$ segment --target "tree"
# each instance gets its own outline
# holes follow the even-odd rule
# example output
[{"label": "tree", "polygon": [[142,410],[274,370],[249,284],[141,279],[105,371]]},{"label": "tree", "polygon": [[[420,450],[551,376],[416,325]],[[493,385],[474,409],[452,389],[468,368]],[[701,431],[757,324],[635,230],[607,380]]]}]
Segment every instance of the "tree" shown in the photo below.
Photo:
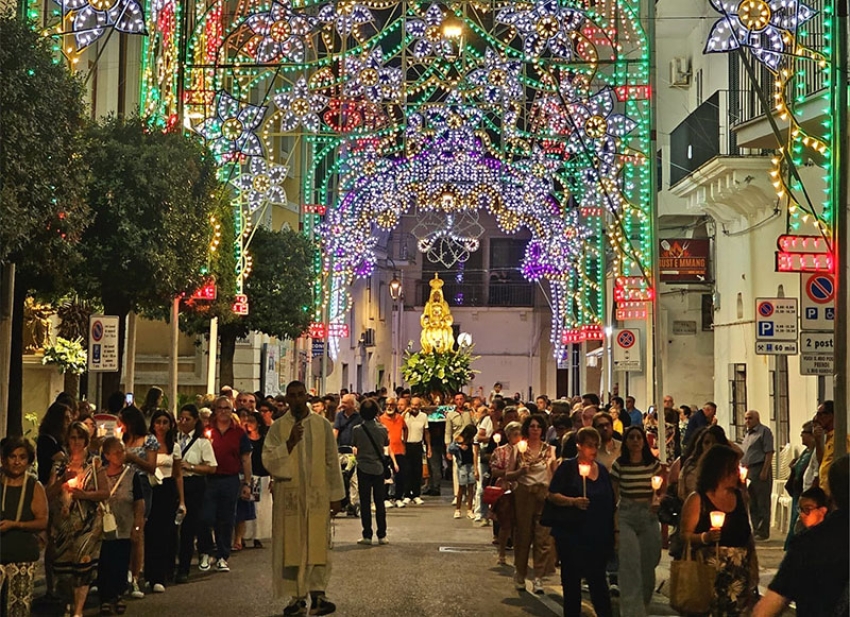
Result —
[{"label": "tree", "polygon": [[[218,305],[218,314],[206,310],[206,320],[201,327],[208,328],[208,318],[214,316],[220,317],[219,332],[221,346],[220,367],[220,384],[233,384],[233,360],[237,338],[246,336],[250,331],[258,331],[273,337],[295,339],[306,331],[310,322],[312,299],[313,262],[316,249],[314,244],[302,234],[291,230],[276,232],[257,227],[249,248],[253,261],[252,271],[244,282],[244,293],[249,297],[249,315],[242,317],[234,315],[228,305]],[[226,289],[224,298],[233,297]],[[193,332],[200,332],[197,321]],[[220,285],[218,298],[222,300],[222,290]]]},{"label": "tree", "polygon": [[[82,152],[82,137],[85,120],[81,83],[61,64],[56,62],[50,49],[50,40],[38,35],[28,24],[8,12],[0,15],[0,168],[0,265],[11,274],[11,263],[16,265],[15,276],[3,276],[4,282],[14,286],[11,306],[0,307],[0,314],[11,312],[11,337],[0,342],[0,354],[7,355],[10,379],[0,389],[8,391],[7,433],[22,433],[22,313],[25,297],[32,293],[52,296],[67,288],[69,271],[75,256],[74,245],[90,216],[84,193],[86,167]],[[0,289],[0,298],[8,297]]]},{"label": "tree", "polygon": [[220,188],[214,159],[197,140],[179,133],[150,130],[143,119],[137,117],[127,120],[110,118],[89,129],[86,156],[91,171],[87,191],[94,216],[82,239],[84,262],[79,281],[80,291],[100,300],[106,314],[119,316],[119,372],[103,375],[103,392],[107,394],[119,389],[125,330],[125,317],[131,310],[157,312],[170,305],[174,297],[197,288],[202,280],[201,269],[205,266],[211,235],[210,216],[214,210]]}]

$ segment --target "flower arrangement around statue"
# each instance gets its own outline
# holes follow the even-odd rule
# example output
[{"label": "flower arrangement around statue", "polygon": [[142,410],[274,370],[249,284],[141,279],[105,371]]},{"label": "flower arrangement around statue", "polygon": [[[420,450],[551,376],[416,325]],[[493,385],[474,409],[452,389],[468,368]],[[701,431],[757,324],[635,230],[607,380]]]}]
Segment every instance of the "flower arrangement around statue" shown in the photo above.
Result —
[{"label": "flower arrangement around statue", "polygon": [[472,355],[473,345],[462,345],[456,350],[452,328],[453,320],[449,307],[442,293],[443,282],[436,273],[430,282],[431,292],[420,320],[422,329],[420,340],[422,351],[413,353],[406,352],[402,369],[402,376],[416,395],[432,397],[432,403],[438,404],[437,398],[446,401],[446,393],[456,393],[473,378],[475,371],[470,366],[477,357]]},{"label": "flower arrangement around statue", "polygon": [[57,366],[62,374],[69,373],[79,375],[85,372],[87,368],[87,351],[83,347],[81,338],[70,340],[61,337],[57,337],[56,342],[45,349],[42,361],[43,365],[53,365]]}]

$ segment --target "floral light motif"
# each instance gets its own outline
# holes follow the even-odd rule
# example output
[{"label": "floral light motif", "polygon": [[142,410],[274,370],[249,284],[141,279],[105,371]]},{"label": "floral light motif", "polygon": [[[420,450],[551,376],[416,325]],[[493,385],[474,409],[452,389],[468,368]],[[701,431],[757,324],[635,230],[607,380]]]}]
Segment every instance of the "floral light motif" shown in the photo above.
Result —
[{"label": "floral light motif", "polygon": [[560,7],[558,0],[537,0],[532,9],[519,9],[509,6],[501,10],[497,16],[498,22],[514,26],[518,31],[524,40],[524,50],[527,55],[539,58],[547,48],[557,57],[569,60],[574,56],[574,42],[578,37],[578,31],[585,19],[584,13],[576,10]]},{"label": "floral light motif", "polygon": [[507,104],[522,96],[522,88],[519,79],[521,65],[520,61],[502,59],[491,47],[485,51],[484,67],[471,72],[468,77],[469,81],[476,86],[482,89],[482,97],[486,103],[494,103]]},{"label": "floral light motif", "polygon": [[291,131],[300,125],[312,132],[318,131],[320,126],[319,112],[324,108],[328,101],[327,97],[318,93],[310,92],[306,78],[301,77],[290,91],[278,93],[273,98],[275,104],[282,113],[281,124],[281,131]]},{"label": "floral light motif", "polygon": [[118,31],[130,34],[147,34],[142,6],[136,0],[55,0],[62,8],[63,16],[73,13],[72,28],[78,50],[84,49],[103,36],[107,28],[113,28]]},{"label": "floral light motif", "polygon": [[614,91],[606,87],[586,99],[580,99],[569,104],[569,115],[574,129],[570,136],[567,148],[570,153],[591,155],[598,162],[597,169],[602,174],[608,173],[614,165],[619,139],[633,130],[638,125],[635,121],[622,114],[614,113]]},{"label": "floral light motif", "polygon": [[446,17],[439,5],[431,4],[427,10],[423,19],[412,19],[406,22],[406,32],[416,40],[413,50],[413,56],[419,59],[431,56],[447,57],[453,53],[453,44],[443,33],[443,23]]},{"label": "floral light motif", "polygon": [[224,162],[230,161],[242,156],[261,156],[264,152],[259,138],[254,132],[262,123],[267,107],[253,105],[239,101],[224,91],[220,91],[216,105],[216,116],[205,120],[196,130],[210,142],[209,147],[218,158]]},{"label": "floral light motif", "polygon": [[252,14],[244,22],[254,34],[244,48],[259,63],[271,63],[285,61],[303,62],[304,58],[305,46],[309,46],[310,42],[308,36],[318,21],[316,17],[294,12],[290,0],[275,0],[268,11]]},{"label": "floral light motif", "polygon": [[724,15],[713,26],[706,44],[705,53],[716,52],[725,52],[744,47],[750,48],[752,55],[773,71],[777,70],[786,51],[786,44],[791,40],[785,36],[787,32],[795,33],[799,26],[813,18],[816,13],[812,8],[797,0],[710,0],[713,8]]},{"label": "floral light motif", "polygon": [[254,212],[265,204],[286,205],[286,196],[283,186],[288,170],[285,166],[267,162],[263,157],[252,157],[250,162],[248,171],[244,171],[239,177],[232,180],[232,184],[240,190],[240,194],[246,199],[250,213]]},{"label": "floral light motif", "polygon": [[373,15],[368,8],[352,0],[342,0],[326,4],[319,10],[318,18],[321,22],[333,24],[340,37],[353,35],[358,39],[360,35],[360,26],[373,21]]},{"label": "floral light motif", "polygon": [[344,64],[346,81],[343,90],[345,95],[352,97],[363,97],[374,103],[380,103],[384,101],[394,101],[400,98],[401,94],[402,70],[398,68],[384,66],[383,52],[380,47],[376,47],[369,53],[361,57],[353,56],[346,59]]}]

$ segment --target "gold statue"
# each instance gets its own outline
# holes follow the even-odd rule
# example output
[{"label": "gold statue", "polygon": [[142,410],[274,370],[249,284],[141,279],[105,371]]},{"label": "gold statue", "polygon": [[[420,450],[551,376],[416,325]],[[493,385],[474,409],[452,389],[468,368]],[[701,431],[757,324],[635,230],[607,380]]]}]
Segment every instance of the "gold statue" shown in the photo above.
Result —
[{"label": "gold statue", "polygon": [[420,319],[422,330],[420,339],[422,350],[425,353],[452,351],[455,343],[452,329],[453,319],[448,305],[443,296],[442,289],[444,283],[435,272],[434,278],[429,282],[431,289],[429,299],[425,306],[423,314]]},{"label": "gold statue", "polygon": [[24,321],[23,336],[24,352],[28,354],[40,353],[52,344],[51,337],[51,323],[50,318],[55,312],[49,304],[38,304],[33,297],[28,296],[25,301],[23,317]]}]

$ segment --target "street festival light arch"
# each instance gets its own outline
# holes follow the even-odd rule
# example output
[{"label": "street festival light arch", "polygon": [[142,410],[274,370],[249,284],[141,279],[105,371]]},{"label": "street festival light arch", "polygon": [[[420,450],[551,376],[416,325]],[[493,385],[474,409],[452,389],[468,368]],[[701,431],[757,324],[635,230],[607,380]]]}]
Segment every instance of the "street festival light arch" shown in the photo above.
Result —
[{"label": "street festival light arch", "polygon": [[[547,284],[553,313],[551,335],[556,358],[563,359],[567,344],[601,338],[606,251],[612,256],[613,273],[630,280],[629,301],[651,300],[651,234],[649,49],[640,21],[641,2],[573,0],[403,2],[392,0],[271,0],[185,3],[178,16],[153,10],[146,25],[150,35],[145,48],[142,107],[164,126],[175,125],[177,117],[206,139],[221,163],[221,174],[234,186],[237,230],[243,230],[272,203],[290,203],[282,188],[286,175],[299,186],[290,192],[300,203],[304,231],[321,243],[314,284],[314,321],[327,324],[332,358],[351,303],[350,286],[356,278],[371,275],[376,263],[377,234],[394,229],[404,214],[413,213],[432,221],[419,246],[431,259],[446,247],[443,259],[462,260],[477,247],[480,230],[473,215],[482,209],[490,213],[504,232],[528,229],[532,235],[521,267],[526,279]],[[186,60],[173,71],[171,61],[181,55]]]}]

